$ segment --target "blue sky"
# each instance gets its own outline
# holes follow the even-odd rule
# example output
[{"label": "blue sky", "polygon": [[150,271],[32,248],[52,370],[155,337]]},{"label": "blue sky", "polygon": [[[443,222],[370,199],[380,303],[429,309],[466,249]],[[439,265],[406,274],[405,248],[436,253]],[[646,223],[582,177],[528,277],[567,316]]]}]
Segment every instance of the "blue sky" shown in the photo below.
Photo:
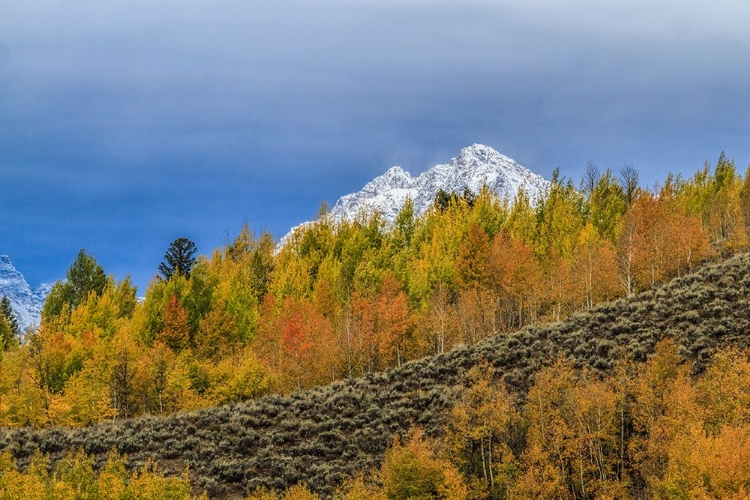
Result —
[{"label": "blue sky", "polygon": [[415,174],[456,155],[463,146],[483,142],[548,178],[555,168],[578,182],[588,160],[605,169],[633,163],[645,184],[652,184],[671,171],[690,175],[707,160],[714,163],[723,149],[743,173],[750,160],[750,4],[746,2],[550,0],[501,1],[381,0],[300,1],[26,0],[0,3],[0,254],[8,254],[32,285],[61,278],[81,247],[86,249],[117,279],[129,273],[142,291],[154,273],[169,243],[180,235],[194,240],[205,255],[238,233],[244,223],[281,237],[289,227],[314,217],[322,200],[332,203],[397,163]]}]

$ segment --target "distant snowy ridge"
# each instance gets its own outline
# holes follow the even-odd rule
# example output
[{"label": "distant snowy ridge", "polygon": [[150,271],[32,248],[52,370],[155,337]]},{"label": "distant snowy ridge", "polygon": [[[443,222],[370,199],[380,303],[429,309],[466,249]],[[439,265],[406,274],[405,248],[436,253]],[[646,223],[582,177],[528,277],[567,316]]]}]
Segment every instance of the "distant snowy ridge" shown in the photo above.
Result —
[{"label": "distant snowy ridge", "polygon": [[485,184],[501,198],[512,200],[522,186],[532,200],[536,200],[549,185],[548,181],[518,164],[513,160],[484,145],[475,144],[461,150],[459,155],[446,164],[440,164],[415,177],[398,166],[392,167],[385,173],[367,184],[361,191],[341,197],[330,211],[335,220],[353,220],[362,209],[380,212],[388,222],[393,222],[408,197],[412,199],[416,216],[425,213],[432,204],[439,190],[461,193],[467,188],[477,194]]},{"label": "distant snowy ridge", "polygon": [[[414,204],[414,211],[417,216],[425,213],[433,203],[436,195],[441,189],[449,193],[454,192],[461,194],[467,188],[478,194],[484,185],[503,199],[513,200],[522,187],[534,204],[549,187],[551,183],[539,175],[534,173],[488,146],[477,144],[461,149],[461,153],[446,164],[438,164],[416,177],[396,165],[364,186],[361,191],[343,196],[336,202],[330,212],[334,221],[353,220],[362,212],[379,212],[388,223],[393,223],[409,196]],[[308,222],[294,228],[281,241],[282,245],[296,229],[305,226]]]},{"label": "distant snowy ridge", "polygon": [[31,326],[39,326],[41,318],[41,311],[46,297],[53,285],[43,284],[32,290],[23,276],[13,265],[8,255],[0,255],[0,297],[7,296],[14,310],[18,317],[20,326],[24,330]]}]

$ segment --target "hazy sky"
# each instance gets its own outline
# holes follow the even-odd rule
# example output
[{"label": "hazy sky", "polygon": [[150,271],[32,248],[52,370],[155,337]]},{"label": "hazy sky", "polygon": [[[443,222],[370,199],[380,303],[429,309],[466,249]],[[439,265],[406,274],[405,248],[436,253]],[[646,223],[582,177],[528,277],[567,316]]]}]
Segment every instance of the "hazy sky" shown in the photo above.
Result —
[{"label": "hazy sky", "polygon": [[723,149],[743,173],[750,160],[750,3],[733,0],[589,1],[374,0],[304,1],[25,0],[0,2],[0,254],[8,254],[32,285],[61,278],[82,247],[119,279],[131,273],[142,294],[171,241],[180,235],[194,240],[205,255],[237,234],[244,223],[281,237],[291,226],[314,217],[322,200],[332,203],[397,163],[415,174],[457,155],[462,146],[483,142],[547,178],[555,168],[578,183],[589,159],[602,169],[634,164],[646,185],[663,179],[668,171],[690,175],[707,160],[714,163]]}]

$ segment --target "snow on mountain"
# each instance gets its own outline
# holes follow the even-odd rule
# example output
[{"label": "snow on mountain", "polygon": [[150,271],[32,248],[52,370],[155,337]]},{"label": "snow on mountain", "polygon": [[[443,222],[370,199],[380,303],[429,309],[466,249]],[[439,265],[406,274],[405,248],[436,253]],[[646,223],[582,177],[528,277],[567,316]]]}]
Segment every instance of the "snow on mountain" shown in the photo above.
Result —
[{"label": "snow on mountain", "polygon": [[42,284],[32,290],[22,274],[15,268],[8,255],[0,255],[0,296],[7,296],[19,320],[20,325],[23,331],[30,326],[39,326],[41,317],[41,311],[44,301],[52,286],[48,284]]},{"label": "snow on mountain", "polygon": [[[522,186],[533,203],[549,188],[550,183],[539,175],[532,172],[488,146],[477,144],[461,149],[461,153],[446,164],[438,164],[416,177],[398,166],[392,167],[382,175],[369,182],[361,191],[342,196],[329,212],[334,220],[354,220],[360,212],[380,212],[388,223],[393,223],[408,196],[413,200],[415,215],[424,214],[432,204],[439,190],[461,194],[467,188],[477,194],[485,184],[502,199],[513,200]],[[297,228],[293,228],[281,241],[282,245]],[[303,227],[308,223],[304,223],[297,227]]]},{"label": "snow on mountain", "polygon": [[550,186],[548,181],[518,164],[513,160],[484,145],[475,144],[461,150],[460,154],[445,164],[437,165],[416,177],[397,166],[392,168],[366,185],[360,192],[346,195],[339,199],[332,209],[331,214],[335,220],[353,220],[362,209],[380,212],[388,222],[393,222],[408,196],[412,199],[416,215],[421,215],[431,206],[437,193],[441,189],[449,193],[453,191],[460,194],[467,188],[477,194],[485,184],[500,197],[512,200],[516,195],[520,187],[524,188],[533,202]]}]

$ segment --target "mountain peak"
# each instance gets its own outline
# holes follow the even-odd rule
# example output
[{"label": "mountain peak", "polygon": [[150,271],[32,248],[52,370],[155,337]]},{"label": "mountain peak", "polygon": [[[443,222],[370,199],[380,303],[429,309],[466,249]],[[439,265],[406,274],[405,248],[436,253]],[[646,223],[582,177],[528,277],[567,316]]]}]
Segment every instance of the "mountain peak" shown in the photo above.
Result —
[{"label": "mountain peak", "polygon": [[507,158],[491,147],[481,144],[476,143],[461,149],[458,159],[477,159],[481,161],[486,161],[493,157],[501,157],[507,160]]},{"label": "mountain peak", "polygon": [[474,144],[461,150],[458,157],[452,159],[450,163],[457,167],[478,168],[489,166],[514,170],[519,167],[524,170],[526,169],[517,164],[514,160],[500,153],[491,147],[480,144]]},{"label": "mountain peak", "polygon": [[467,188],[477,193],[486,185],[500,197],[512,200],[520,188],[525,189],[531,200],[535,201],[548,186],[549,182],[488,146],[480,144],[474,144],[462,149],[457,157],[444,164],[436,165],[416,177],[399,166],[394,166],[365,185],[361,191],[343,196],[334,204],[331,214],[335,220],[352,220],[362,211],[376,211],[382,214],[387,222],[393,222],[408,197],[413,200],[416,216],[424,213],[433,203],[436,193],[440,190],[462,192]]},{"label": "mountain peak", "polygon": [[[533,204],[549,187],[550,183],[539,175],[532,172],[488,146],[481,144],[473,144],[462,149],[457,157],[451,159],[448,163],[436,165],[416,177],[399,166],[394,166],[365,185],[361,191],[341,196],[329,213],[334,221],[353,220],[363,212],[379,212],[388,224],[393,223],[408,198],[413,202],[415,216],[423,215],[432,205],[438,191],[463,193],[466,188],[478,194],[485,185],[501,198],[512,201],[520,189],[524,189]],[[308,226],[311,222],[304,222],[294,228],[280,240],[279,247],[283,246],[297,229]]]},{"label": "mountain peak", "polygon": [[386,171],[385,173],[373,180],[370,184],[374,183],[380,187],[383,185],[394,188],[406,189],[410,187],[413,182],[413,178],[410,173],[406,171],[400,166],[393,166]]}]

